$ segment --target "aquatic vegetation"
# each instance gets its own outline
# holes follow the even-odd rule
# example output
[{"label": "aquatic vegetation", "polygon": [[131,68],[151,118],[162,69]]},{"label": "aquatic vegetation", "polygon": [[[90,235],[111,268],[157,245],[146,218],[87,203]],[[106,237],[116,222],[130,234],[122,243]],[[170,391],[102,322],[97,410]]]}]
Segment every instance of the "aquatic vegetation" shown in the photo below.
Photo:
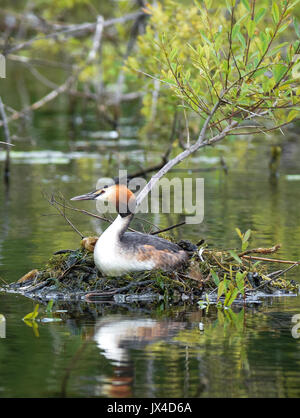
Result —
[{"label": "aquatic vegetation", "polygon": [[[193,302],[199,302],[199,307],[206,308],[212,303],[220,307],[229,308],[234,302],[247,303],[253,301],[253,296],[258,292],[272,293],[280,291],[287,292],[297,292],[299,285],[284,278],[285,272],[289,269],[270,272],[270,262],[263,263],[264,259],[257,261],[257,257],[251,254],[256,253],[273,253],[280,247],[248,249],[249,239],[251,235],[250,229],[243,234],[237,228],[237,232],[241,239],[241,251],[212,249],[203,246],[196,251],[190,251],[190,259],[185,266],[177,270],[169,271],[148,271],[125,275],[120,277],[109,277],[101,275],[94,265],[93,248],[96,242],[96,237],[82,239],[82,246],[76,250],[61,250],[56,252],[48,262],[43,270],[34,270],[28,273],[16,282],[4,287],[4,291],[21,293],[27,296],[44,301],[53,299],[76,300],[114,300],[118,302],[131,302],[139,300],[151,301],[158,300],[172,301],[172,303],[180,303],[187,299]],[[36,310],[23,319],[34,320],[39,312]],[[52,306],[49,304],[47,310],[50,315]],[[187,241],[178,244],[187,246]],[[279,260],[274,259],[274,263]]]},{"label": "aquatic vegetation", "polygon": [[[36,337],[39,337],[38,324],[38,322],[45,323],[60,322],[63,320],[59,317],[53,315],[56,313],[52,311],[54,301],[52,298],[48,303],[46,307],[45,312],[46,316],[43,315],[42,318],[38,318],[38,317],[40,313],[39,308],[39,304],[36,304],[33,311],[24,316],[23,320],[26,325],[32,328],[34,333]],[[61,312],[60,310],[59,313]]]}]

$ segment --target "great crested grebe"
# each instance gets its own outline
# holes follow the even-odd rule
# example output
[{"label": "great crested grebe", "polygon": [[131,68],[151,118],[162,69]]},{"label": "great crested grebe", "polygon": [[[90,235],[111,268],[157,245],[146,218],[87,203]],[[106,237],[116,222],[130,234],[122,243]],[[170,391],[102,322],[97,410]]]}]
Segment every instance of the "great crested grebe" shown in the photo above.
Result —
[{"label": "great crested grebe", "polygon": [[170,270],[186,262],[189,254],[176,244],[164,239],[143,233],[126,231],[134,215],[135,203],[135,195],[124,185],[120,184],[116,184],[90,193],[72,198],[71,200],[96,200],[113,203],[116,207],[119,214],[112,224],[101,234],[95,246],[94,253],[94,260],[97,267],[103,274],[111,276],[116,276],[131,272],[159,269],[166,270]]}]

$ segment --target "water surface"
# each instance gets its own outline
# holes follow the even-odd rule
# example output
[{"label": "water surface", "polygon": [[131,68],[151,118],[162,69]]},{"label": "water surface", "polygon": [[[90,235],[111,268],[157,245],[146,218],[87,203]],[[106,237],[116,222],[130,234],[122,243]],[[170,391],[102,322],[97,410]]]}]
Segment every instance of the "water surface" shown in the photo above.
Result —
[{"label": "water surface", "polygon": [[[18,295],[0,294],[0,314],[5,315],[6,325],[1,328],[0,351],[0,396],[5,397],[218,397],[298,397],[300,393],[300,340],[292,337],[292,316],[300,313],[299,296],[267,298],[261,305],[243,310],[235,307],[232,312],[224,312],[211,307],[207,312],[186,302],[176,307],[161,302],[154,307],[138,304],[116,306],[109,304],[54,305],[53,310],[65,310],[55,315],[63,320],[59,322],[38,322],[34,329],[21,319],[34,308],[35,302]],[[140,137],[138,128],[130,118],[124,119],[119,135],[98,124],[93,116],[82,126],[67,115],[41,112],[23,134],[29,140],[16,139],[11,158],[11,176],[9,189],[0,183],[0,277],[8,283],[16,280],[29,270],[42,267],[57,249],[78,248],[80,238],[48,202],[46,196],[60,192],[67,198],[93,190],[100,176],[117,176],[119,168],[132,172],[159,162],[164,145]],[[300,153],[293,131],[285,137],[257,138],[254,143],[249,137],[239,142],[228,140],[223,144],[194,155],[189,162],[190,171],[186,172],[187,162],[168,176],[203,177],[205,184],[205,217],[201,225],[187,225],[172,232],[176,239],[187,238],[197,243],[203,237],[210,246],[221,248],[237,248],[240,244],[234,227],[253,230],[251,247],[268,247],[278,243],[283,245],[277,257],[299,261],[300,232],[299,219]],[[76,212],[68,214],[83,235],[94,235],[106,228],[106,224]],[[184,220],[181,214],[147,214],[146,219],[162,228]],[[282,145],[282,155],[278,175],[270,175],[269,165],[271,145]],[[94,202],[80,202],[80,208],[95,211]],[[149,225],[136,220],[133,227],[149,231]],[[219,160],[223,156],[229,169],[227,174],[220,167]],[[45,306],[40,306],[39,320],[48,316]],[[294,269],[289,277],[299,281],[299,270]],[[3,170],[3,154],[0,149],[0,170]]]}]

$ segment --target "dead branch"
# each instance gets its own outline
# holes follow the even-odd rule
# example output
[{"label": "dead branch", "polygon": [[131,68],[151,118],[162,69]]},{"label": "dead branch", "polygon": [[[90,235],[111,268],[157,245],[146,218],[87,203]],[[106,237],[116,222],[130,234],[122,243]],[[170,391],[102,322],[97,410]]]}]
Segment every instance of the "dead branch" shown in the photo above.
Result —
[{"label": "dead branch", "polygon": [[300,264],[298,261],[291,266],[284,270],[281,270],[272,275],[272,277],[270,281],[263,281],[263,283],[259,285],[259,286],[254,289],[248,289],[249,292],[249,290],[256,291],[263,287],[267,284],[269,285],[273,283],[279,276],[281,276],[289,271]]},{"label": "dead branch", "polygon": [[[106,221],[104,222],[112,223],[113,221],[109,219],[91,212],[81,209],[79,209],[65,203],[65,200],[62,196],[61,198],[62,202],[60,202],[56,200],[54,195],[52,195],[50,201],[51,199],[51,205],[56,206],[54,205],[59,206],[64,208],[70,210],[82,213],[85,215],[101,220]],[[131,228],[128,228],[129,230],[133,232],[137,232],[137,231]],[[82,238],[84,237],[81,233],[79,234],[83,237]],[[46,197],[48,201],[49,201],[49,198]]]},{"label": "dead branch", "polygon": [[[72,84],[75,80],[77,74],[69,77],[67,79],[63,84],[58,87],[36,102],[26,107],[22,110],[21,111],[17,111],[9,116],[7,119],[7,123],[18,119],[22,117],[25,117],[28,112],[39,109],[47,103],[53,100],[59,95],[65,92]],[[3,126],[4,122],[0,120],[0,126]]]},{"label": "dead branch", "polygon": [[[6,51],[6,55],[28,47],[37,40],[48,39],[64,34],[73,34],[77,36],[80,31],[94,31],[94,35],[92,47],[88,54],[85,64],[76,68],[73,74],[67,78],[63,84],[55,88],[49,93],[41,99],[19,111],[16,111],[7,118],[7,123],[18,119],[25,116],[29,112],[36,110],[53,100],[59,95],[63,93],[69,93],[75,95],[80,93],[72,90],[72,86],[82,71],[95,60],[96,54],[100,47],[103,31],[105,27],[108,27],[117,23],[123,23],[145,15],[143,12],[136,12],[119,18],[104,20],[102,16],[97,16],[97,23],[87,23],[76,25],[69,25],[64,27],[59,31],[40,37],[34,38],[21,44],[12,47]],[[124,95],[120,95],[119,100],[131,100],[140,96],[135,92]],[[94,95],[92,99],[99,100],[98,95]],[[0,121],[0,126],[3,126],[4,121]]]},{"label": "dead branch", "polygon": [[[80,24],[60,25],[56,25],[52,28],[56,31],[42,36],[38,36],[34,38],[16,45],[12,45],[5,51],[5,55],[22,50],[29,48],[33,43],[37,41],[50,39],[55,38],[62,36],[70,36],[76,37],[81,36],[86,33],[94,32],[97,26],[97,23],[84,23]],[[103,27],[108,27],[116,24],[125,23],[128,21],[137,19],[137,17],[145,15],[145,12],[139,11],[134,13],[128,14],[118,18],[108,19],[103,22]]]},{"label": "dead branch", "polygon": [[52,195],[50,199],[47,199],[50,204],[51,205],[59,212],[62,217],[63,215],[63,217],[72,228],[83,240],[84,236],[74,225],[67,217],[65,213],[65,208],[63,205],[64,210],[62,211],[57,205],[53,195]]},{"label": "dead branch", "polygon": [[241,257],[244,258],[251,260],[254,260],[270,262],[276,263],[291,264],[299,265],[300,263],[300,261],[293,261],[277,259],[268,258],[253,256],[249,256],[245,255]]},{"label": "dead branch", "polygon": [[[98,50],[100,45],[104,21],[102,16],[98,16],[92,48],[89,53],[85,64],[79,68],[70,76],[67,79],[64,83],[49,93],[41,99],[22,110],[14,113],[7,119],[7,122],[18,119],[25,116],[29,112],[37,109],[43,106],[47,103],[55,99],[59,95],[67,91],[72,85],[79,75],[82,70],[87,66],[95,59],[97,50]],[[0,122],[0,126],[2,125]]]},{"label": "dead branch", "polygon": [[94,37],[93,41],[93,45],[91,50],[90,51],[87,59],[89,63],[95,60],[97,52],[100,46],[102,35],[103,31],[104,21],[103,17],[100,15],[97,18],[97,20]]},{"label": "dead branch", "polygon": [[[84,214],[98,219],[107,222],[112,223],[113,221],[107,218],[100,216],[88,211],[81,209],[76,208],[70,205],[67,205],[64,198],[61,197],[62,202],[57,201],[54,195],[51,195],[51,197],[46,197],[49,203],[57,209],[59,213],[63,216],[73,229],[83,238],[84,236],[74,225],[67,217],[65,214],[65,209],[83,213]],[[171,230],[177,227],[184,225],[185,221],[176,224],[171,226],[167,228],[152,232],[150,235],[154,235]],[[158,227],[146,220],[139,218],[135,218],[143,222],[149,223],[153,226]],[[133,232],[138,232],[132,228],[127,228]],[[63,211],[60,210],[60,207],[62,207]]]},{"label": "dead branch", "polygon": [[186,224],[185,220],[184,222],[183,220],[182,222],[178,223],[166,228],[156,231],[151,233],[151,235],[155,235],[158,234],[171,230],[175,228]]},{"label": "dead branch", "polygon": [[272,281],[276,279],[277,277],[281,276],[291,270],[295,267],[299,265],[299,263],[295,263],[284,270],[281,270],[277,272],[272,273],[268,275],[269,278],[271,275],[272,274]]},{"label": "dead branch", "polygon": [[2,144],[10,146],[15,146],[13,144],[1,141],[0,140],[0,144]]},{"label": "dead branch", "polygon": [[267,254],[275,253],[277,251],[281,248],[281,245],[279,244],[276,245],[270,248],[262,248],[250,249],[243,252],[237,255],[240,257],[244,257],[246,255],[254,253]]}]

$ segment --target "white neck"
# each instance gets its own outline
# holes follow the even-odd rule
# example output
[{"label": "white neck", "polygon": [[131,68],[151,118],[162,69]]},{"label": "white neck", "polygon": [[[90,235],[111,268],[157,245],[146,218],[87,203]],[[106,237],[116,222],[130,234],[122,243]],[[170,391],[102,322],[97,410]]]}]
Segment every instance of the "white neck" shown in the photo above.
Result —
[{"label": "white neck", "polygon": [[120,215],[117,216],[117,217],[111,225],[106,229],[102,235],[108,235],[108,234],[112,237],[117,238],[115,239],[120,239],[127,229],[131,220],[133,216],[131,215],[124,217]]}]

